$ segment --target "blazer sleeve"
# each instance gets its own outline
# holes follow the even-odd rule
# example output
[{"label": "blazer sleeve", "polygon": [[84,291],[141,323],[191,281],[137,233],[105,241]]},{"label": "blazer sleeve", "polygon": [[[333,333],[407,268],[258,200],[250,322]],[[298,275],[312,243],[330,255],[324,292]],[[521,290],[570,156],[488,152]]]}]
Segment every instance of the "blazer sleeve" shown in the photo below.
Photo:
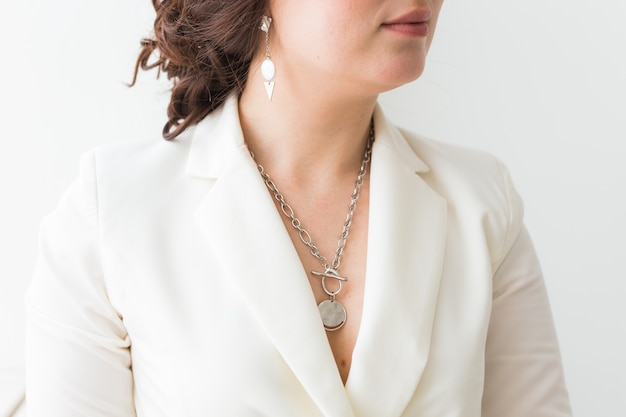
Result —
[{"label": "blazer sleeve", "polygon": [[108,299],[99,249],[99,233],[98,198],[96,176],[95,152],[90,152],[81,158],[81,171],[79,179],[66,191],[57,209],[43,221],[40,233],[39,255],[32,283],[26,297],[27,319],[26,366],[27,384],[26,393],[27,410],[29,417],[68,417],[79,416],[102,417],[135,417],[133,398],[133,381],[131,368],[130,341],[120,316],[111,305]]},{"label": "blazer sleeve", "polygon": [[556,335],[546,290],[538,260],[528,233],[522,223],[522,203],[511,183],[508,173],[502,168],[504,175],[504,186],[509,205],[510,217],[509,228],[499,262],[494,265],[492,309],[486,345],[485,378],[482,417],[570,417],[571,412]]}]

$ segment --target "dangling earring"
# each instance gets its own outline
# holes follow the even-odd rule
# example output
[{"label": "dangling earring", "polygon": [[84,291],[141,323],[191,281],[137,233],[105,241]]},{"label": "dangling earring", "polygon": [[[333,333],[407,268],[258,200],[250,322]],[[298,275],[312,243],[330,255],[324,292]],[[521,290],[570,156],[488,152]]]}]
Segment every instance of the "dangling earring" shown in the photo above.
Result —
[{"label": "dangling earring", "polygon": [[265,58],[261,65],[261,73],[265,80],[264,83],[267,94],[270,102],[271,101],[273,93],[274,86],[275,66],[270,56],[269,47],[269,30],[272,20],[272,18],[264,15],[262,18],[262,22],[259,28],[265,33],[266,45]]}]

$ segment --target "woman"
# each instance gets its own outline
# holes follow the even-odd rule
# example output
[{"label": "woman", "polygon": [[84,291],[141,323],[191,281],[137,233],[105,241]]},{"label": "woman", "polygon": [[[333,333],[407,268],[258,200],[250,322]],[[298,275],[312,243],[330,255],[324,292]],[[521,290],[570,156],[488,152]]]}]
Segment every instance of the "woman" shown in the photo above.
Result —
[{"label": "woman", "polygon": [[28,403],[31,416],[464,416],[570,416],[557,345],[540,270],[522,220],[522,205],[503,166],[489,155],[432,142],[392,126],[376,104],[378,94],[416,79],[422,72],[442,0],[386,1],[288,0],[156,1],[155,39],[144,40],[139,62],[144,69],[156,66],[175,81],[163,141],[102,147],[83,157],[80,178],[66,193],[58,209],[44,221],[36,277],[28,296]]}]

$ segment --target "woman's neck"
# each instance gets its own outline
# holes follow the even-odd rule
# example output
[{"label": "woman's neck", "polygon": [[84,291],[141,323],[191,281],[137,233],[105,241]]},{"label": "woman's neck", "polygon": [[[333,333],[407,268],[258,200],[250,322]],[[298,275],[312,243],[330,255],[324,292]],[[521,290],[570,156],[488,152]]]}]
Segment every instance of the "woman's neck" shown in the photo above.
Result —
[{"label": "woman's neck", "polygon": [[353,176],[360,166],[369,132],[370,121],[376,102],[376,96],[369,97],[347,98],[311,85],[287,85],[290,81],[277,79],[274,94],[270,102],[267,97],[262,79],[253,72],[240,98],[239,105],[240,119],[247,146],[254,152],[256,161],[265,167],[275,177],[288,178],[292,181],[305,183],[312,178],[319,180],[337,178],[347,175]]}]

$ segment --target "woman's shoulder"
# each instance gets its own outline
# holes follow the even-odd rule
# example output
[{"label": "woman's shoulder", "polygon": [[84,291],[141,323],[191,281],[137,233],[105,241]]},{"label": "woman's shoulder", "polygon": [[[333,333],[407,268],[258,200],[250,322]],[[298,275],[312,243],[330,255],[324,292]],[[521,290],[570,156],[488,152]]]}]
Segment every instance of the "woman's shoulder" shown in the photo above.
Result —
[{"label": "woman's shoulder", "polygon": [[468,180],[477,179],[483,180],[487,177],[499,177],[506,168],[500,159],[487,151],[453,144],[430,138],[425,136],[399,127],[400,132],[416,155],[429,167],[429,174],[440,177],[454,177],[459,176]]},{"label": "woman's shoulder", "polygon": [[480,221],[491,242],[506,242],[499,246],[504,251],[512,242],[522,226],[524,209],[522,199],[517,192],[507,168],[501,160],[488,152],[433,140],[405,130],[401,130],[402,135],[418,157],[428,166],[428,170],[420,175],[431,188],[446,200],[449,215],[466,222]]},{"label": "woman's shoulder", "polygon": [[168,172],[172,174],[185,169],[191,141],[190,135],[181,135],[178,139],[169,141],[159,138],[132,140],[108,144],[99,146],[87,152],[83,158],[93,158],[97,177],[110,179],[121,178],[129,178],[137,176],[151,176],[159,172],[164,173]]},{"label": "woman's shoulder", "polygon": [[406,130],[399,129],[409,146],[428,168],[427,172],[423,173],[422,177],[430,186],[451,199],[461,195],[468,198],[472,197],[483,203],[490,203],[504,199],[510,204],[521,205],[521,201],[517,194],[507,167],[499,158],[486,151],[452,144],[432,139]]},{"label": "woman's shoulder", "polygon": [[[107,213],[140,212],[147,213],[148,208],[164,204],[168,198],[173,199],[179,184],[188,184],[180,180],[186,177],[189,152],[191,141],[190,135],[182,135],[174,140],[168,141],[161,138],[131,140],[101,145],[84,153],[80,160],[80,173],[76,183],[81,195],[85,196],[94,201],[101,216]],[[183,193],[190,187],[186,186],[179,192]]]}]

